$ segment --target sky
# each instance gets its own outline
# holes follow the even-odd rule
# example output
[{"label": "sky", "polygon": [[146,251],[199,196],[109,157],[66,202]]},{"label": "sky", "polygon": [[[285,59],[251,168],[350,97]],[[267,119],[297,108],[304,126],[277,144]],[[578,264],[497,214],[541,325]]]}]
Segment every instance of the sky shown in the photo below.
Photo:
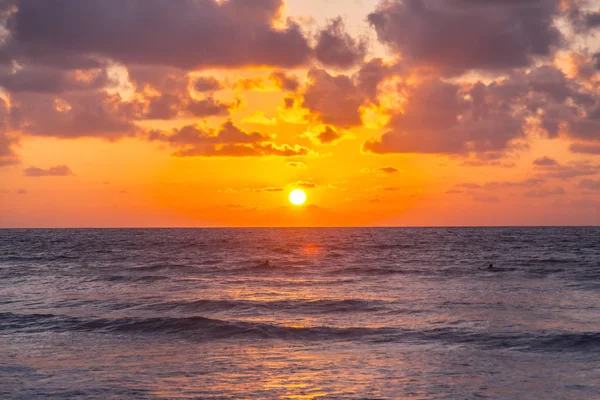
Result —
[{"label": "sky", "polygon": [[[441,226],[600,225],[600,0],[178,0],[4,0],[0,2],[0,227],[199,227],[284,226]],[[305,190],[308,200],[304,206],[292,206],[287,197],[293,189]]]}]

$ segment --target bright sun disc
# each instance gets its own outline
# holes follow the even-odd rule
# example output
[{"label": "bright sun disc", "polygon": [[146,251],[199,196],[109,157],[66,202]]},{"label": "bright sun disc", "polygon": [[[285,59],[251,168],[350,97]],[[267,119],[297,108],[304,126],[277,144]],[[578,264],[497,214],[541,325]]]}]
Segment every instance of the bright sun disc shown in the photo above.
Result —
[{"label": "bright sun disc", "polygon": [[305,203],[307,198],[305,192],[299,189],[295,189],[297,190],[294,190],[290,193],[289,198],[290,202],[295,205],[301,205]]}]

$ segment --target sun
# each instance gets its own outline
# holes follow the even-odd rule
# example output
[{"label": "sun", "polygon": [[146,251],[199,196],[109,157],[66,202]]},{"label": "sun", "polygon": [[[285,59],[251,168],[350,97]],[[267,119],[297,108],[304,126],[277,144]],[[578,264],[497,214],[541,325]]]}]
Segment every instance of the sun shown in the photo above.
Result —
[{"label": "sun", "polygon": [[294,190],[290,193],[289,198],[290,202],[295,205],[301,205],[305,203],[307,199],[305,192],[299,189],[295,189],[297,190]]}]

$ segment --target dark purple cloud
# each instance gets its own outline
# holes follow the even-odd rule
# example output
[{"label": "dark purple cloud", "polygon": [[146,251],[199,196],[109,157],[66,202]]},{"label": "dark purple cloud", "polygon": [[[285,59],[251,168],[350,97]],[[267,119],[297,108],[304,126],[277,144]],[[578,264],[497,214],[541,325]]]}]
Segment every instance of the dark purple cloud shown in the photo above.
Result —
[{"label": "dark purple cloud", "polygon": [[342,134],[330,126],[326,126],[323,131],[320,132],[316,137],[321,144],[329,144],[334,142],[342,137]]},{"label": "dark purple cloud", "polygon": [[103,88],[111,83],[108,77],[106,69],[98,69],[88,70],[85,74],[67,70],[43,66],[27,65],[17,69],[9,65],[0,65],[0,86],[9,92],[15,93],[20,92],[55,93],[59,93],[67,91],[88,90]]},{"label": "dark purple cloud", "polygon": [[270,80],[276,84],[280,88],[285,91],[289,91],[294,92],[299,88],[300,84],[297,77],[295,75],[291,75],[287,74],[283,71],[275,71],[269,76]]},{"label": "dark purple cloud", "polygon": [[326,28],[319,32],[317,36],[317,44],[315,50],[316,58],[322,63],[327,66],[344,69],[349,68],[361,62],[366,54],[366,42],[363,40],[357,40],[350,36],[345,30],[345,26],[341,16],[330,21]]},{"label": "dark purple cloud", "polygon": [[406,99],[403,110],[393,115],[382,137],[369,140],[363,145],[364,150],[382,154],[389,153],[432,153],[465,154],[476,151],[479,161],[486,161],[485,165],[490,165],[491,156],[497,162],[506,155],[506,150],[515,150],[512,140],[524,137],[526,120],[537,120],[550,137],[556,137],[562,132],[575,139],[586,140],[600,140],[600,105],[596,88],[583,85],[573,79],[567,78],[564,73],[552,66],[540,66],[528,72],[512,71],[506,78],[487,84],[479,82],[474,85],[446,82],[439,79],[427,79],[415,86],[400,85],[398,89]]},{"label": "dark purple cloud", "polygon": [[279,29],[273,28],[273,21],[278,18],[284,0],[231,0],[223,2],[212,0],[180,0],[175,3],[161,0],[104,0],[100,2],[93,0],[54,0],[50,2],[43,0],[14,0],[17,11],[9,16],[6,26],[11,35],[0,51],[5,59],[33,60],[37,61],[53,59],[58,63],[62,57],[65,63],[106,58],[127,64],[168,65],[188,69],[204,67],[238,67],[252,65],[297,66],[306,63],[310,57],[311,50],[298,25],[289,21],[286,27]]},{"label": "dark purple cloud", "polygon": [[109,94],[103,91],[94,91],[92,92],[80,92],[64,93],[59,97],[48,94],[20,93],[12,96],[13,106],[11,110],[11,117],[13,124],[26,134],[62,138],[97,137],[113,140],[132,135],[138,130],[121,108],[122,104],[121,96]]},{"label": "dark purple cloud", "polygon": [[6,136],[5,132],[0,132],[0,167],[9,165],[18,164],[19,160],[13,150],[12,146],[16,141]]},{"label": "dark purple cloud", "polygon": [[19,163],[19,160],[17,156],[14,152],[13,147],[17,142],[15,138],[7,135],[7,131],[9,126],[8,120],[9,114],[9,109],[4,99],[0,98],[0,167]]},{"label": "dark purple cloud", "polygon": [[580,181],[578,185],[579,188],[589,190],[600,190],[600,180],[585,179],[581,181]]},{"label": "dark purple cloud", "polygon": [[555,160],[546,156],[544,156],[533,161],[534,165],[539,166],[547,167],[550,166],[557,166],[560,164]]},{"label": "dark purple cloud", "polygon": [[390,0],[381,2],[377,10],[368,16],[368,21],[376,30],[379,40],[401,54],[404,59],[418,65],[432,67],[450,74],[459,74],[470,69],[495,70],[528,66],[535,57],[551,55],[555,46],[559,44],[562,35],[554,25],[554,18],[559,10],[559,0],[491,1],[453,0]]},{"label": "dark purple cloud", "polygon": [[182,146],[188,145],[197,146],[207,144],[229,144],[254,143],[266,141],[270,138],[258,132],[247,133],[236,127],[231,121],[227,121],[217,130],[206,129],[197,125],[189,125],[179,129],[174,129],[170,134],[163,131],[153,130],[149,132],[149,140],[154,141],[162,141],[167,142],[173,145]]},{"label": "dark purple cloud", "polygon": [[62,177],[74,175],[70,168],[65,165],[58,165],[46,169],[42,168],[34,167],[30,167],[24,170],[24,175],[30,177],[50,177],[48,176],[57,177]]},{"label": "dark purple cloud", "polygon": [[566,164],[558,164],[560,163],[552,164],[549,163],[545,164],[536,164],[539,171],[539,176],[542,178],[553,178],[566,180],[577,177],[588,176],[592,176],[600,173],[600,165],[595,165],[587,161],[572,161]]},{"label": "dark purple cloud", "polygon": [[196,117],[203,118],[214,116],[226,116],[230,114],[230,110],[235,106],[233,104],[225,103],[218,101],[211,97],[200,100],[191,100],[187,103],[186,110],[191,114]]},{"label": "dark purple cloud", "polygon": [[168,132],[157,130],[153,130],[148,133],[148,140],[153,141],[159,141],[167,143],[174,147],[180,148],[173,155],[177,157],[191,157],[195,156],[212,157],[253,157],[274,155],[287,157],[308,155],[312,152],[307,148],[299,146],[278,145],[269,141],[269,136],[256,132],[245,132],[234,125],[231,121],[227,121],[217,129],[208,129],[195,125],[190,125]]},{"label": "dark purple cloud", "polygon": [[213,98],[211,93],[207,93],[203,99],[193,98],[189,92],[191,86],[197,91],[204,92],[212,92],[221,87],[220,82],[213,78],[198,78],[192,82],[188,72],[177,68],[165,67],[134,66],[128,68],[129,79],[136,90],[135,98],[121,104],[121,110],[132,120],[167,120],[190,117],[206,118],[216,116],[227,116],[234,107],[235,103],[224,103]]},{"label": "dark purple cloud", "polygon": [[194,90],[198,92],[213,92],[222,89],[224,85],[220,81],[213,77],[206,77],[198,77],[194,79],[193,86]]},{"label": "dark purple cloud", "polygon": [[566,194],[566,191],[561,187],[556,187],[552,189],[542,189],[526,191],[523,195],[526,197],[535,198],[544,198],[553,196],[557,196]]},{"label": "dark purple cloud", "polygon": [[496,181],[488,182],[483,186],[487,190],[491,190],[501,188],[530,188],[538,186],[544,183],[546,181],[541,178],[529,178],[524,180],[518,181]]},{"label": "dark purple cloud", "polygon": [[593,13],[588,13],[585,17],[586,26],[590,28],[596,28],[600,27],[600,12],[597,12]]},{"label": "dark purple cloud", "polygon": [[572,153],[587,154],[600,155],[600,145],[596,145],[579,143],[575,143],[570,146],[570,150]]},{"label": "dark purple cloud", "polygon": [[[388,131],[380,138],[366,141],[363,146],[364,150],[379,154],[392,153],[433,153],[466,154],[470,151],[483,152],[497,152],[507,148],[511,140],[522,136],[523,117],[513,111],[512,106],[506,99],[501,99],[482,83],[476,84],[468,93],[459,85],[434,79],[426,81],[415,87],[402,87],[407,99],[403,111],[393,115],[387,127]],[[467,93],[471,99],[466,98]]]},{"label": "dark purple cloud", "polygon": [[[341,74],[333,75],[323,69],[314,68],[309,71],[307,77],[308,82],[302,93],[303,106],[312,112],[315,117],[323,123],[343,128],[349,128],[362,125],[360,107],[367,104],[378,104],[377,96],[379,84],[387,78],[400,72],[399,65],[385,65],[381,59],[376,58],[364,63],[353,76]],[[294,104],[287,104],[287,98],[285,103],[288,108]]]},{"label": "dark purple cloud", "polygon": [[373,102],[377,102],[378,86],[385,79],[390,76],[401,72],[399,64],[389,65],[384,64],[383,60],[379,58],[374,58],[363,64],[354,77],[358,89],[368,98]]},{"label": "dark purple cloud", "polygon": [[308,73],[308,78],[309,82],[303,94],[303,106],[318,116],[321,121],[325,123],[344,128],[362,125],[359,109],[365,100],[364,96],[359,92],[353,80],[349,77],[345,75],[332,76],[327,71],[320,69],[311,69]]}]

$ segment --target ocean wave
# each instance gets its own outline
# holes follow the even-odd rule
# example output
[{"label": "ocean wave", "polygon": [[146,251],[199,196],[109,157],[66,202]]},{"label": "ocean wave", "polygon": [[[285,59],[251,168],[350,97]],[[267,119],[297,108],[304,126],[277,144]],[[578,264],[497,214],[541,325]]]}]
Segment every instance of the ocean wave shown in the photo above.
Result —
[{"label": "ocean wave", "polygon": [[123,334],[180,335],[191,340],[220,340],[238,338],[316,341],[331,340],[357,340],[376,343],[438,343],[477,346],[493,349],[508,349],[524,351],[559,352],[571,351],[600,352],[600,332],[564,332],[560,331],[529,333],[489,333],[475,332],[457,328],[444,328],[425,330],[420,330],[391,327],[294,327],[271,324],[214,319],[197,316],[181,318],[87,318],[48,314],[26,314],[0,313],[0,334],[6,333],[77,332],[110,333]]},{"label": "ocean wave", "polygon": [[146,283],[148,283],[171,279],[170,277],[162,275],[145,275],[141,276],[129,275],[111,275],[107,276],[98,277],[95,281],[120,282]]},{"label": "ocean wave", "polygon": [[266,311],[311,314],[346,313],[349,312],[374,312],[388,309],[391,303],[377,300],[371,301],[347,299],[349,300],[291,300],[269,301],[232,300],[217,300],[201,299],[192,301],[182,301],[160,302],[142,306],[139,308],[160,312],[214,312],[237,311]]},{"label": "ocean wave", "polygon": [[368,266],[362,266],[342,267],[332,271],[328,274],[333,275],[355,274],[366,275],[392,275],[396,274],[419,275],[426,275],[434,273],[436,271],[429,271],[417,269],[408,269],[400,267],[390,267]]},{"label": "ocean wave", "polygon": [[302,327],[290,327],[271,324],[236,321],[228,321],[197,316],[181,318],[164,317],[160,318],[87,318],[48,314],[26,314],[0,313],[0,333],[5,332],[39,333],[44,332],[80,332],[142,334],[180,334],[190,339],[203,340],[230,339],[240,337],[245,338],[317,340],[326,339],[349,339],[381,334],[388,331],[393,332],[393,328],[381,328],[377,329],[367,328]]},{"label": "ocean wave", "polygon": [[176,272],[192,272],[190,273],[200,272],[202,269],[196,266],[185,264],[178,264],[160,263],[130,268],[130,271],[139,272],[159,272],[163,271]]}]

